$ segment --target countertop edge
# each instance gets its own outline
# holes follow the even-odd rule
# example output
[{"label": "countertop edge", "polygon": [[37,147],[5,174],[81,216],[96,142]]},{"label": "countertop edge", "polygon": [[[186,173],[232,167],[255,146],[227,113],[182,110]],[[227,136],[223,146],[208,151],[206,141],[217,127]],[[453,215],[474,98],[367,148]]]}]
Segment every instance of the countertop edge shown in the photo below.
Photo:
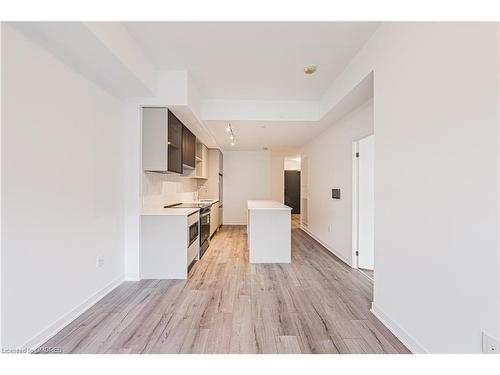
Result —
[{"label": "countertop edge", "polygon": [[139,216],[188,216],[199,211],[199,209],[198,208],[194,208],[190,209],[186,208],[187,209],[164,209],[167,210],[173,210],[171,211],[166,211],[162,212],[162,211],[141,212],[140,211]]},{"label": "countertop edge", "polygon": [[287,206],[282,203],[278,201],[268,200],[248,200],[247,203],[247,209],[250,210],[292,210],[292,207]]},{"label": "countertop edge", "polygon": [[292,210],[292,208],[290,207],[249,207],[246,209],[251,210]]}]

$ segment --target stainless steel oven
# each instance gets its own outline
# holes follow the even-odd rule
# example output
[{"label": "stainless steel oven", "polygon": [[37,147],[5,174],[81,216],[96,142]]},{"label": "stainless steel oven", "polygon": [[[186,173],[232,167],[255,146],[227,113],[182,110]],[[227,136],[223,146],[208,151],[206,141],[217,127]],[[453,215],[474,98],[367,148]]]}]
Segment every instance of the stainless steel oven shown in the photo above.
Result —
[{"label": "stainless steel oven", "polygon": [[207,249],[209,245],[210,227],[210,207],[206,208],[202,208],[200,214],[200,259]]},{"label": "stainless steel oven", "polygon": [[194,223],[189,226],[189,238],[190,244],[198,238],[200,239],[199,246],[199,258],[201,258],[209,246],[210,224],[210,212],[211,204],[205,203],[199,202],[201,203],[178,203],[166,206],[163,207],[168,208],[198,208],[200,211],[199,226],[198,223],[195,227]]},{"label": "stainless steel oven", "polygon": [[199,223],[200,222],[196,221],[189,226],[189,246],[191,246],[194,242],[198,240],[199,234]]}]

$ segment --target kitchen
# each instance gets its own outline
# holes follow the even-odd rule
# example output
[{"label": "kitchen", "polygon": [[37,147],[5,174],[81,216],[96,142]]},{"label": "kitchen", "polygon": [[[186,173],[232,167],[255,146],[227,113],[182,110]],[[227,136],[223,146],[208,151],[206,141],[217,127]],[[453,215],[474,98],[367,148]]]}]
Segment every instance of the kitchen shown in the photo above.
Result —
[{"label": "kitchen", "polygon": [[[166,106],[144,107],[142,109],[142,154],[143,184],[151,184],[151,180],[159,179],[161,190],[160,194],[149,195],[150,187],[143,186],[143,209],[141,213],[140,279],[186,279],[190,269],[196,261],[200,261],[210,245],[210,240],[222,226],[223,218],[223,153],[218,149],[210,149]],[[268,200],[248,200],[248,217],[249,257],[250,263],[291,263],[291,208],[279,202]],[[232,127],[228,123],[226,130],[233,145],[235,138]]]},{"label": "kitchen", "polygon": [[[168,107],[142,107],[142,153],[143,187],[141,223],[140,279],[186,279],[191,266],[197,261],[201,259],[209,247],[210,241],[222,225],[223,213],[223,153],[218,149],[209,149]],[[161,188],[155,194],[152,185]]]}]

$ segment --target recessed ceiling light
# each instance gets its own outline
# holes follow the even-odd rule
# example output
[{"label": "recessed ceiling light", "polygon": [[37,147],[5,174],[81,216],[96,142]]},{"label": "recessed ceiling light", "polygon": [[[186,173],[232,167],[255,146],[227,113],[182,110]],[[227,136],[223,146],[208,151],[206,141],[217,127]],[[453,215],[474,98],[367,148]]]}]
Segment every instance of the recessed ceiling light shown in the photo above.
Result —
[{"label": "recessed ceiling light", "polygon": [[304,69],[304,73],[308,75],[310,75],[314,73],[315,71],[316,73],[317,67],[313,64],[311,64],[307,66]]}]

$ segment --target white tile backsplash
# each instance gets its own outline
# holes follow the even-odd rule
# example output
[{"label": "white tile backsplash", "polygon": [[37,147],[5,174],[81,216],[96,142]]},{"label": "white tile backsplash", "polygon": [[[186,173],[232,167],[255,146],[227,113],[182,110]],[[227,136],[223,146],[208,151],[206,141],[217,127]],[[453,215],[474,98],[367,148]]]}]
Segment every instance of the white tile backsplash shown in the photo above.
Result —
[{"label": "white tile backsplash", "polygon": [[156,209],[165,205],[181,202],[190,202],[196,200],[198,195],[198,191],[197,180],[191,178],[175,175],[147,172],[143,172],[142,189],[142,202],[144,210]]}]

